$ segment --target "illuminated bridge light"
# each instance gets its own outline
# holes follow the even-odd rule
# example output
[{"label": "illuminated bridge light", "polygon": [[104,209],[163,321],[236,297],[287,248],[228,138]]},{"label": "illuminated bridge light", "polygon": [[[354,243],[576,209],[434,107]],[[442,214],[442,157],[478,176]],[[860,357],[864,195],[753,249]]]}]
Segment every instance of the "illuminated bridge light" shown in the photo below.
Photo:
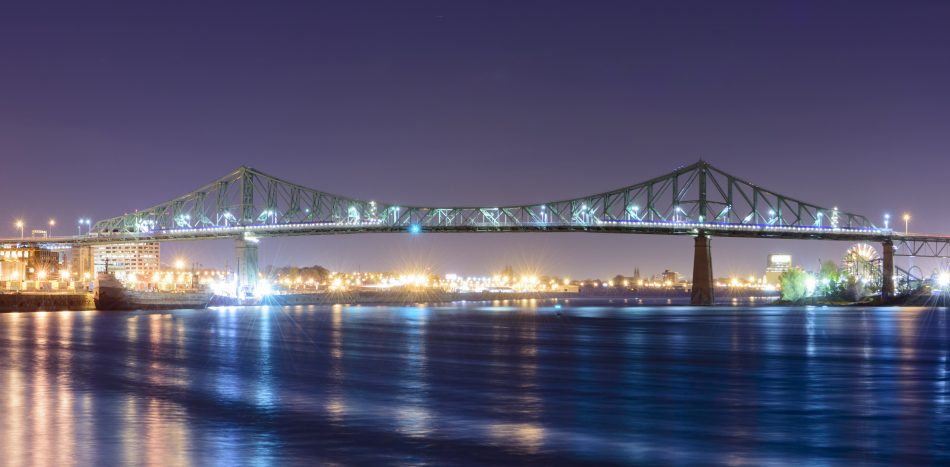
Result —
[{"label": "illuminated bridge light", "polygon": [[420,225],[418,224],[411,224],[408,228],[409,233],[415,235],[421,233],[422,229]]}]

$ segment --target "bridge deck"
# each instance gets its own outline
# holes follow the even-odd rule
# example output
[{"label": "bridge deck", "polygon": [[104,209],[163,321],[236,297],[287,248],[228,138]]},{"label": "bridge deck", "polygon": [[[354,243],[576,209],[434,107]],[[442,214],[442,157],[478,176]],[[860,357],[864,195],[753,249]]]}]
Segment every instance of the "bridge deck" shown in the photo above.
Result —
[{"label": "bridge deck", "polygon": [[[572,232],[671,235],[696,235],[701,231],[714,236],[754,238],[773,238],[852,241],[885,241],[889,239],[907,241],[950,241],[950,236],[916,234],[906,235],[883,229],[854,229],[823,227],[796,227],[786,226],[721,224],[686,222],[604,222],[587,225],[569,225],[533,224],[482,226],[433,226],[419,227],[419,233],[453,233]],[[77,236],[64,236],[38,239],[0,238],[0,243],[84,245],[150,241],[171,241],[238,238],[247,235],[265,238],[270,237],[328,235],[365,233],[406,233],[410,230],[404,226],[381,225],[370,223],[359,224],[349,223],[294,223],[290,224],[264,224],[240,226],[216,226],[161,230],[139,233],[92,234]]]}]

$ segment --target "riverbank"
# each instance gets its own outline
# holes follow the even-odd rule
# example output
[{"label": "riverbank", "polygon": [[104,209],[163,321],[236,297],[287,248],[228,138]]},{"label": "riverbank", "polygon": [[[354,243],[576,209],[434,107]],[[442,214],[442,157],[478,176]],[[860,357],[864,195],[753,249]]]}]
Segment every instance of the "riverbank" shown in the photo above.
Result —
[{"label": "riverbank", "polygon": [[[424,303],[440,303],[478,301],[531,300],[569,300],[576,299],[649,301],[651,306],[661,304],[657,300],[678,300],[689,300],[689,293],[676,290],[627,290],[608,289],[604,290],[575,292],[481,292],[473,293],[421,291],[370,291],[325,292],[294,294],[282,294],[267,296],[254,303],[244,303],[248,305],[295,306],[300,305],[363,305],[368,304],[401,305]],[[747,293],[745,294],[728,294],[717,298],[722,301],[735,300],[762,300],[768,303],[777,297],[760,294]],[[209,306],[236,306],[240,304],[237,299],[225,297],[215,297]]]},{"label": "riverbank", "polygon": [[[626,304],[663,305],[663,301],[674,300],[666,305],[688,305],[689,293],[684,291],[656,290],[625,291],[624,290],[604,290],[573,292],[481,292],[477,293],[385,291],[379,292],[331,292],[273,295],[265,297],[258,302],[242,304],[250,306],[260,305],[279,306],[320,305],[408,305],[412,304],[490,301],[550,300],[623,300]],[[0,312],[79,310],[96,310],[92,293],[13,292],[0,294]],[[772,301],[773,297],[756,294],[718,294],[717,298],[721,303],[731,300],[763,300],[763,303],[791,305],[796,304]],[[241,305],[236,298],[215,296],[208,306],[236,306]],[[806,305],[847,305],[851,303],[810,303]]]},{"label": "riverbank", "polygon": [[92,294],[86,293],[44,293],[17,292],[13,293],[0,293],[0,312],[43,311],[76,310],[94,310],[95,306]]},{"label": "riverbank", "polygon": [[879,296],[869,296],[859,300],[848,300],[836,298],[812,297],[796,301],[778,299],[771,303],[775,305],[793,307],[798,306],[827,306],[850,307],[887,306],[899,307],[904,306],[947,306],[950,302],[950,295],[944,294],[935,294],[928,290],[899,295],[885,299]]},{"label": "riverbank", "polygon": [[[301,305],[332,305],[336,304],[349,305],[376,304],[388,304],[401,305],[423,303],[510,300],[543,299],[567,299],[585,297],[581,294],[556,292],[552,293],[493,293],[489,292],[475,293],[427,292],[387,292],[330,292],[295,294],[286,294],[272,295],[261,298],[259,302],[248,305],[292,306]],[[212,300],[210,306],[239,306],[239,300],[232,298],[216,296]]]}]

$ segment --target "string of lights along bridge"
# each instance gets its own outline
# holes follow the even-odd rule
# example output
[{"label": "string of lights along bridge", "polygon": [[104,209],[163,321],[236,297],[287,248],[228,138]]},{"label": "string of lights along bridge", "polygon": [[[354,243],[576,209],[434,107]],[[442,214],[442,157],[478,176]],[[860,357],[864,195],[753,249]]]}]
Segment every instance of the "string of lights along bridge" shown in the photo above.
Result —
[{"label": "string of lights along bridge", "polygon": [[950,236],[914,234],[892,230],[887,215],[879,228],[866,216],[806,202],[764,188],[723,171],[702,160],[666,174],[622,188],[572,199],[523,205],[480,207],[422,207],[353,199],[302,186],[244,166],[196,190],[149,208],[93,223],[86,219],[86,234],[38,239],[7,239],[3,242],[37,243],[42,248],[80,248],[125,242],[234,239],[236,248],[238,290],[253,290],[258,280],[257,246],[263,237],[346,234],[350,233],[505,232],[587,232],[693,236],[695,244],[691,300],[694,305],[713,304],[713,284],[711,236],[857,241],[882,243],[881,292],[886,297],[894,293],[894,256],[950,257]]}]

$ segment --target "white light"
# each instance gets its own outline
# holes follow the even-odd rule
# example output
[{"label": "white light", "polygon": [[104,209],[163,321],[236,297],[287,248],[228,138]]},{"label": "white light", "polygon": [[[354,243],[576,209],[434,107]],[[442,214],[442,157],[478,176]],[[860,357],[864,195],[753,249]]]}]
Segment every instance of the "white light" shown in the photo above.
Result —
[{"label": "white light", "polygon": [[938,276],[936,281],[939,288],[944,289],[950,286],[950,273],[946,272],[941,272]]},{"label": "white light", "polygon": [[808,275],[805,280],[805,284],[806,292],[808,296],[812,296],[816,290],[817,282],[814,276]]},{"label": "white light", "polygon": [[268,281],[262,280],[258,282],[255,288],[254,295],[258,297],[262,297],[271,295],[273,293],[273,289],[271,285]]}]

